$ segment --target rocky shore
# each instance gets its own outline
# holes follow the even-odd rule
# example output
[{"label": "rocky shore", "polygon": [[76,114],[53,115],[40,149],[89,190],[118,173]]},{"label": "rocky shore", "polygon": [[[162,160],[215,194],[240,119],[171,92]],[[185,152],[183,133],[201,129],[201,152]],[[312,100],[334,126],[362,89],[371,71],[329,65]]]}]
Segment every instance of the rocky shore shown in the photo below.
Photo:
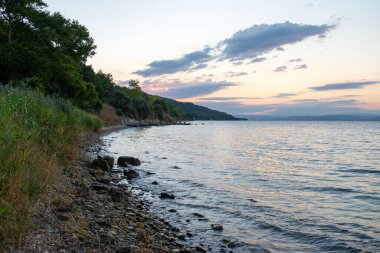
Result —
[{"label": "rocky shore", "polygon": [[[100,136],[114,130],[125,126],[109,128],[99,134],[91,133],[84,134],[79,141],[78,149],[79,155],[74,164],[66,168],[56,183],[36,205],[33,218],[34,228],[13,252],[115,252],[120,253],[137,252],[206,252],[201,246],[186,248],[180,241],[180,231],[165,221],[147,212],[144,202],[137,199],[131,192],[119,185],[113,183],[112,167],[114,163],[114,158],[103,158],[96,160],[98,154],[102,148]],[[124,176],[128,177],[128,169]]]}]

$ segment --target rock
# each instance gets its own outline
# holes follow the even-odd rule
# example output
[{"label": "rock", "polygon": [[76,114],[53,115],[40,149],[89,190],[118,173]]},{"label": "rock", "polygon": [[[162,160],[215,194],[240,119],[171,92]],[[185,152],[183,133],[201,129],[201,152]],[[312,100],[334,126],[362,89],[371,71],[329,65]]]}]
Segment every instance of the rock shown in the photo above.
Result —
[{"label": "rock", "polygon": [[114,202],[121,202],[122,199],[124,195],[124,191],[122,189],[114,187],[112,187],[109,191],[109,193],[111,197]]},{"label": "rock", "polygon": [[180,234],[179,236],[178,234],[178,239],[181,240],[185,240],[186,239],[186,235],[184,234]]},{"label": "rock", "polygon": [[233,248],[237,247],[237,242],[236,241],[232,241],[228,243],[227,246],[229,248]]},{"label": "rock", "polygon": [[154,185],[158,185],[158,182],[157,181],[153,181],[152,184]]},{"label": "rock", "polygon": [[182,169],[178,166],[174,166],[171,168],[176,169]]},{"label": "rock", "polygon": [[109,191],[110,187],[106,185],[97,183],[95,183],[92,185],[92,189],[93,189],[97,191]]},{"label": "rock", "polygon": [[110,156],[104,156],[103,159],[106,160],[107,164],[109,165],[110,169],[113,169],[114,165],[114,158]]},{"label": "rock", "polygon": [[115,253],[132,253],[131,249],[128,247],[121,247],[123,248],[119,248],[115,250]]},{"label": "rock", "polygon": [[172,194],[170,194],[168,193],[164,192],[160,194],[160,198],[163,199],[173,199],[176,197]]},{"label": "rock", "polygon": [[204,218],[204,215],[197,213],[193,213],[193,215],[197,217]]},{"label": "rock", "polygon": [[200,246],[196,246],[195,248],[197,252],[206,253],[207,251],[201,247]]},{"label": "rock", "polygon": [[174,213],[178,211],[174,209],[170,209],[169,208],[168,212]]},{"label": "rock", "polygon": [[105,175],[103,176],[98,176],[94,179],[97,181],[104,184],[109,184],[111,182],[111,178],[109,176]]},{"label": "rock", "polygon": [[131,180],[139,176],[139,173],[136,171],[132,169],[126,171],[124,171],[124,175],[126,176],[128,180]]},{"label": "rock", "polygon": [[220,224],[211,224],[211,228],[216,231],[222,231],[223,230],[223,226]]},{"label": "rock", "polygon": [[125,166],[127,164],[134,165],[132,166],[137,166],[141,165],[141,163],[139,159],[134,157],[126,156],[122,156],[118,158],[117,163],[117,164],[121,166]]},{"label": "rock", "polygon": [[148,176],[151,175],[155,175],[157,173],[150,172],[146,172],[147,177]]},{"label": "rock", "polygon": [[111,170],[111,169],[108,163],[105,159],[102,158],[98,158],[96,159],[92,162],[92,166],[95,167],[97,167],[105,171],[107,171]]}]

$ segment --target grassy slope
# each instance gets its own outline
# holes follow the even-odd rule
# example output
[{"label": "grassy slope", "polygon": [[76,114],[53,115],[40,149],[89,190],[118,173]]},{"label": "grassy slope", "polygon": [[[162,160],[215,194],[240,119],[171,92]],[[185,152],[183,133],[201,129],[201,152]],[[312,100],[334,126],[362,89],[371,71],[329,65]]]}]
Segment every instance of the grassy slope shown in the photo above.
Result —
[{"label": "grassy slope", "polygon": [[48,184],[52,182],[60,170],[62,165],[70,161],[75,154],[74,145],[79,134],[85,130],[98,130],[101,126],[101,121],[92,115],[77,109],[61,99],[48,98],[39,93],[35,92],[4,87],[0,86],[0,249],[16,243],[19,238],[28,226],[30,209],[37,197],[45,188]]}]

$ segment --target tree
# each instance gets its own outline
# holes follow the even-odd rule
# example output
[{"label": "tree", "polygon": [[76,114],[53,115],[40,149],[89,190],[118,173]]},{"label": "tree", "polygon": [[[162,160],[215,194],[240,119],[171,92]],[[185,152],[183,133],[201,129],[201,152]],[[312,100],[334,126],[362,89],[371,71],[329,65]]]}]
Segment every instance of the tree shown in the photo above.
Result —
[{"label": "tree", "polygon": [[137,80],[131,80],[127,83],[129,84],[129,89],[140,92],[142,91],[140,86],[139,85],[139,81]]}]

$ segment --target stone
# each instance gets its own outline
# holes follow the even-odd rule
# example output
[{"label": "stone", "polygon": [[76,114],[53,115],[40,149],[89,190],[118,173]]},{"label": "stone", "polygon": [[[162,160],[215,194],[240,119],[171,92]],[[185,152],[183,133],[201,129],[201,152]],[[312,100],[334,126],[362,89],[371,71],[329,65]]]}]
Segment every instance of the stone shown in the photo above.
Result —
[{"label": "stone", "polygon": [[125,166],[127,164],[134,165],[132,166],[137,166],[141,165],[141,163],[139,159],[134,157],[128,156],[122,156],[118,158],[117,163],[117,164],[121,166]]},{"label": "stone", "polygon": [[114,166],[114,158],[110,156],[105,156],[102,158],[106,161],[110,168],[112,170]]},{"label": "stone", "polygon": [[196,246],[195,248],[197,252],[206,253],[207,251],[203,248],[199,246]]},{"label": "stone", "polygon": [[95,167],[97,167],[104,171],[108,171],[111,170],[110,166],[109,166],[107,161],[102,158],[98,158],[96,159],[92,162],[92,166]]},{"label": "stone", "polygon": [[124,195],[124,191],[122,189],[114,187],[112,187],[109,191],[109,193],[112,199],[112,201],[117,202],[121,202],[122,199]]},{"label": "stone", "polygon": [[223,226],[220,224],[211,224],[211,228],[216,231],[222,231],[223,230]]},{"label": "stone", "polygon": [[197,213],[193,213],[193,215],[197,217],[204,218],[204,215]]},{"label": "stone", "polygon": [[154,185],[158,185],[158,182],[157,181],[153,181],[152,184]]},{"label": "stone", "polygon": [[160,194],[160,198],[163,199],[173,199],[176,197],[172,194],[170,194],[168,193],[164,192]]},{"label": "stone", "polygon": [[185,240],[186,239],[186,235],[184,234],[180,234],[179,236],[178,234],[178,239],[181,240]]},{"label": "stone", "polygon": [[128,180],[131,180],[139,176],[139,173],[136,171],[132,169],[126,171],[124,171],[124,175],[126,176]]}]

